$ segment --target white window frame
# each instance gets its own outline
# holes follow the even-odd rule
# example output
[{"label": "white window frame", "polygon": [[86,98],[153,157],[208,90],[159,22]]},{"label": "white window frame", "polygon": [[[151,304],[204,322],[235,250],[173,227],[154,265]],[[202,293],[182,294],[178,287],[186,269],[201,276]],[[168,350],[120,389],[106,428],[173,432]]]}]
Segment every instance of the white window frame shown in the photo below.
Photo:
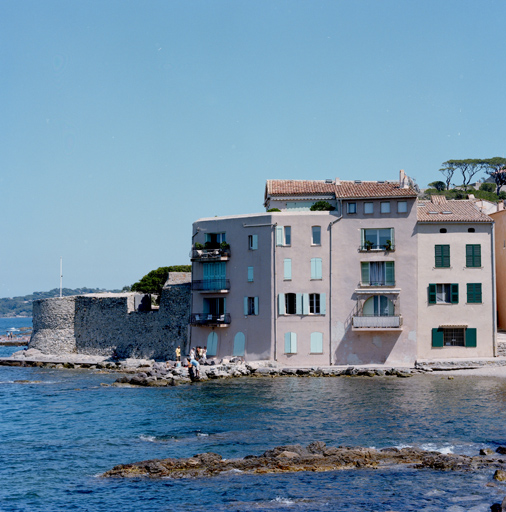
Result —
[{"label": "white window frame", "polygon": [[244,316],[257,316],[259,313],[259,298],[258,296],[252,297],[246,297],[245,295],[244,300]]},{"label": "white window frame", "polygon": [[[311,245],[314,246],[321,246],[321,226],[312,226],[311,229]],[[315,242],[315,233],[317,233],[318,242]]]}]

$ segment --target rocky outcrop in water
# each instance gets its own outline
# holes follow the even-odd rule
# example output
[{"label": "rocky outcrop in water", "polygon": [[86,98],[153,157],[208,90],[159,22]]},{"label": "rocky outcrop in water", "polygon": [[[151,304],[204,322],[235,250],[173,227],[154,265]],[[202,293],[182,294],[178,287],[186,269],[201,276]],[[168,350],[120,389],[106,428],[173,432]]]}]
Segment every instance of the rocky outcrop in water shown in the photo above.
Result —
[{"label": "rocky outcrop in water", "polygon": [[398,449],[394,448],[378,450],[364,448],[328,447],[322,442],[314,442],[305,447],[297,444],[276,447],[258,456],[249,455],[241,459],[224,459],[216,453],[202,453],[189,458],[179,459],[157,459],[116,466],[101,476],[122,478],[129,477],[170,478],[178,479],[215,476],[227,472],[240,472],[250,474],[282,473],[306,471],[319,472],[361,468],[379,468],[397,465],[409,465],[417,469],[426,468],[445,471],[473,471],[487,468],[502,470],[506,469],[506,460],[491,456],[469,456],[448,454],[411,448]]}]

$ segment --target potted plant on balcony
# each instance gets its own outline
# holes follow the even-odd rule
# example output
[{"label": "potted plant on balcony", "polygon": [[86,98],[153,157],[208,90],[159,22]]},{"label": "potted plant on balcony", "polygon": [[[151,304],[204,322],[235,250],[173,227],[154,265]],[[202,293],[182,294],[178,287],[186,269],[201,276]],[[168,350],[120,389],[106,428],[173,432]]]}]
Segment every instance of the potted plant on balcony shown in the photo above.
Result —
[{"label": "potted plant on balcony", "polygon": [[200,243],[196,242],[194,245],[194,249],[197,250],[202,250],[204,249],[204,245]]},{"label": "potted plant on balcony", "polygon": [[386,244],[384,246],[386,251],[390,251],[393,250],[393,246],[391,240],[386,240]]},{"label": "potted plant on balcony", "polygon": [[224,252],[229,252],[230,248],[230,246],[227,242],[223,241],[220,245],[220,249]]},{"label": "potted plant on balcony", "polygon": [[368,240],[365,240],[364,245],[365,249],[368,251],[370,251],[374,245],[372,241]]}]

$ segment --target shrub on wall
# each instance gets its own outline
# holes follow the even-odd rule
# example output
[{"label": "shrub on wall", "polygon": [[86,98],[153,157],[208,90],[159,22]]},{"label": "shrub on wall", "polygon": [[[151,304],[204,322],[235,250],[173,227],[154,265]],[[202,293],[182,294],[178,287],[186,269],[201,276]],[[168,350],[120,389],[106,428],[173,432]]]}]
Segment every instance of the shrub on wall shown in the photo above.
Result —
[{"label": "shrub on wall", "polygon": [[310,208],[310,211],[333,211],[336,209],[328,202],[323,200],[315,202]]},{"label": "shrub on wall", "polygon": [[153,270],[131,286],[131,291],[143,293],[147,293],[158,294],[160,297],[164,285],[167,280],[169,272],[191,272],[191,265],[177,265],[175,266],[163,267]]}]

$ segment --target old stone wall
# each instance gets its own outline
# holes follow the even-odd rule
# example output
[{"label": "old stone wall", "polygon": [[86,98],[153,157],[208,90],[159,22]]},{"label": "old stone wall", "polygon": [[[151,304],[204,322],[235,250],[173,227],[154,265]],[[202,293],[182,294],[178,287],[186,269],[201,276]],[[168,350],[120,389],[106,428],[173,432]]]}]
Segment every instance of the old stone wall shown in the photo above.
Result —
[{"label": "old stone wall", "polygon": [[162,359],[175,359],[175,348],[179,345],[184,349],[187,339],[191,293],[190,289],[191,273],[171,273],[162,293],[159,309],[145,311],[135,305],[141,304],[142,294],[129,293],[125,294],[92,294],[80,296],[46,299],[35,301],[33,311],[33,333],[28,348],[36,348],[46,354],[73,353],[108,356]]}]

